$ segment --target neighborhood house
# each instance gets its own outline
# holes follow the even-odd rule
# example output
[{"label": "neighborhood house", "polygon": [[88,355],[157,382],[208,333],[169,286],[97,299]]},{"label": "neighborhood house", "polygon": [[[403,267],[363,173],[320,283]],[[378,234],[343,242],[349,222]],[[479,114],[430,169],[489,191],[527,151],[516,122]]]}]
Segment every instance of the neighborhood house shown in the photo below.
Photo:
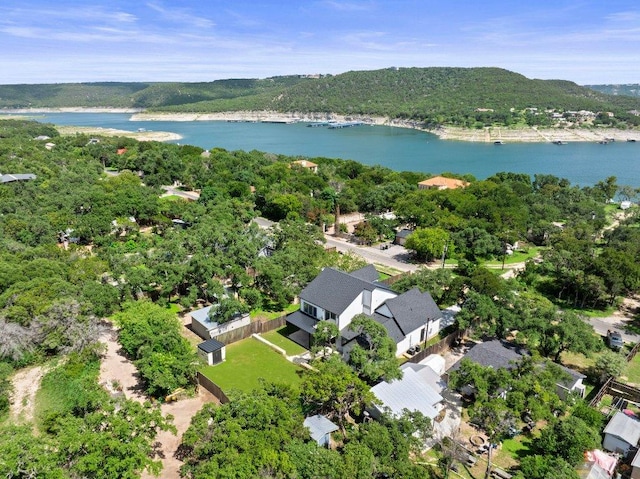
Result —
[{"label": "neighborhood house", "polygon": [[396,354],[400,355],[438,333],[442,314],[429,293],[422,293],[416,288],[401,294],[394,292],[386,285],[378,281],[379,273],[370,265],[349,274],[332,268],[325,268],[300,294],[300,309],[287,317],[287,323],[300,329],[290,337],[295,341],[308,348],[318,322],[322,320],[335,322],[341,334],[336,343],[338,351],[345,353],[349,351],[357,339],[358,333],[350,330],[349,325],[356,315],[363,314],[383,325],[396,344]]}]

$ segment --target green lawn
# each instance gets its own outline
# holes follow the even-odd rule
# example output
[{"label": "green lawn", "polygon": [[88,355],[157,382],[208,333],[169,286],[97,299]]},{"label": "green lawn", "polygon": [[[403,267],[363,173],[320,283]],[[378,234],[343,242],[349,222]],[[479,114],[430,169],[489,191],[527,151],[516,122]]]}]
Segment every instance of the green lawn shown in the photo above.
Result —
[{"label": "green lawn", "polygon": [[226,346],[226,359],[223,363],[212,366],[206,366],[201,369],[202,373],[213,381],[227,393],[235,389],[248,392],[259,386],[261,378],[270,381],[296,385],[301,381],[299,373],[302,370],[266,345],[253,338],[246,339]]},{"label": "green lawn", "polygon": [[640,385],[640,354],[636,354],[636,355],[628,365],[625,374],[626,378],[626,382],[636,385]]},{"label": "green lawn", "polygon": [[287,326],[280,327],[281,328],[261,334],[265,339],[278,346],[284,349],[289,356],[301,354],[308,350],[287,338],[287,335],[291,333],[294,328]]}]

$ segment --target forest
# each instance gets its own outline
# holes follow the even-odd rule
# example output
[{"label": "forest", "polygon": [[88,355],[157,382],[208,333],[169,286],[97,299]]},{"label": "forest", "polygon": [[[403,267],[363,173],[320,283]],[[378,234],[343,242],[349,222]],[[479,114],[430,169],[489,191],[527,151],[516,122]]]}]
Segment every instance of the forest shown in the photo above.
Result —
[{"label": "forest", "polygon": [[[431,292],[440,308],[459,303],[458,328],[473,328],[479,337],[511,337],[554,364],[566,350],[588,354],[604,347],[580,316],[584,310],[605,310],[626,295],[640,292],[640,217],[634,207],[614,225],[612,198],[637,201],[638,186],[620,184],[614,176],[583,188],[555,176],[500,173],[481,181],[467,174],[468,188],[456,190],[418,190],[417,185],[426,175],[328,158],[310,158],[318,167],[317,174],[292,163],[300,158],[256,151],[234,151],[102,137],[96,142],[86,135],[60,136],[53,125],[19,120],[0,120],[0,161],[2,173],[34,173],[36,180],[0,183],[0,474],[9,477],[137,477],[145,469],[157,473],[160,467],[152,445],[159,431],[172,429],[171,418],[161,416],[157,401],[140,404],[110,394],[97,382],[101,353],[99,338],[107,317],[120,328],[119,343],[138,369],[148,399],[160,399],[178,388],[193,388],[198,361],[192,346],[181,336],[175,312],[206,304],[222,304],[228,291],[246,311],[283,311],[325,265],[349,271],[363,265],[362,259],[325,250],[323,229],[336,221],[336,215],[357,211],[367,214],[355,236],[370,244],[391,240],[399,227],[414,229],[409,247],[419,263],[439,258],[445,244],[455,269],[422,269],[393,285],[399,292],[415,287]],[[363,411],[373,400],[361,369],[323,358],[315,364],[317,373],[304,376],[301,390],[268,383],[252,395],[238,395],[229,405],[204,407],[183,438],[184,477],[399,477],[441,477],[444,469],[424,467],[412,461],[417,445],[415,432],[425,432],[424,418],[413,415],[376,422],[364,421]],[[10,417],[11,375],[29,365],[47,365],[32,423]],[[320,449],[301,432],[300,417],[318,412],[354,419],[341,425],[344,442],[336,452]],[[504,258],[507,244],[522,250],[536,249],[540,252],[515,279],[504,280],[484,265]],[[476,407],[502,418],[515,404],[488,398]],[[163,195],[162,185],[200,191],[198,202]],[[550,422],[549,441],[569,425],[553,423],[551,408],[535,413]],[[261,215],[278,223],[271,231],[261,230],[253,220]],[[486,375],[486,384],[503,384],[513,379]],[[540,461],[551,461],[540,444]],[[518,401],[528,394],[523,385]],[[271,255],[260,254],[268,245]]]},{"label": "forest", "polygon": [[450,125],[469,127],[500,125],[549,125],[549,119],[544,115],[526,115],[526,108],[561,112],[586,110],[594,112],[613,112],[619,127],[639,126],[640,118],[628,112],[640,109],[640,99],[625,90],[614,92],[595,87],[587,88],[568,81],[529,79],[517,73],[497,68],[465,68],[433,67],[429,68],[393,68],[371,71],[353,71],[335,75],[320,75],[318,79],[302,76],[282,76],[263,79],[232,79],[201,83],[100,83],[21,85],[0,85],[0,108],[112,107],[146,109],[153,111],[185,112],[269,111],[390,117],[421,122],[427,126]]}]

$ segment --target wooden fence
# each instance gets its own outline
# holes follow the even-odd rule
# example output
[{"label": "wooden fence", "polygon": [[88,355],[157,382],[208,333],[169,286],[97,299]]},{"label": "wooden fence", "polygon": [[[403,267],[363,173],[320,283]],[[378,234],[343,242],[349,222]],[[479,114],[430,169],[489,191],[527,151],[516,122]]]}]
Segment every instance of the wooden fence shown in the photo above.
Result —
[{"label": "wooden fence", "polygon": [[[597,407],[598,404],[606,394],[610,394],[628,400],[635,402],[640,402],[640,390],[620,382],[616,381],[614,377],[610,376],[604,384],[600,388],[594,397],[589,403],[591,407]],[[640,349],[640,343],[636,343],[626,357],[627,362],[631,362]]]},{"label": "wooden fence", "polygon": [[424,349],[417,353],[408,360],[408,362],[417,363],[424,359],[431,354],[439,354],[450,349],[452,345],[463,337],[468,333],[467,329],[462,331],[455,331],[451,333],[438,342]]},{"label": "wooden fence", "polygon": [[229,344],[251,337],[253,334],[262,333],[276,329],[285,325],[286,323],[286,315],[284,315],[275,319],[271,320],[253,322],[250,324],[232,331],[227,332],[215,337],[215,339],[225,344]]},{"label": "wooden fence", "polygon": [[398,281],[412,274],[412,272],[408,271],[390,277],[380,282],[388,286],[392,285]]},{"label": "wooden fence", "polygon": [[199,387],[203,387],[216,397],[222,405],[230,402],[229,398],[226,395],[220,387],[211,380],[205,376],[201,372],[197,372],[197,379]]}]

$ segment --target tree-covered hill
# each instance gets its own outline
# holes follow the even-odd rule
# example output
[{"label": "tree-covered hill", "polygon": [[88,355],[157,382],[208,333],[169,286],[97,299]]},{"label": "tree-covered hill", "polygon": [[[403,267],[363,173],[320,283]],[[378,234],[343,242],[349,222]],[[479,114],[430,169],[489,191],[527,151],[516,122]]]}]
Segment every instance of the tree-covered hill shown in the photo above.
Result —
[{"label": "tree-covered hill", "polygon": [[[199,83],[94,83],[47,85],[0,85],[0,108],[75,107],[129,107],[178,112],[212,112],[246,110],[272,110],[284,112],[321,112],[351,115],[368,115],[410,119],[433,124],[455,124],[465,126],[496,123],[507,125],[525,122],[524,110],[528,108],[541,112],[550,109],[561,112],[573,110],[612,111],[617,119],[636,124],[628,111],[640,109],[640,100],[632,97],[608,95],[567,81],[555,80],[531,80],[517,73],[497,68],[462,68],[435,67],[431,68],[394,68],[371,71],[356,71],[313,78],[289,76],[260,79],[236,79]],[[527,118],[528,124],[541,124],[544,114],[536,118]]]},{"label": "tree-covered hill", "polygon": [[589,88],[596,91],[610,95],[615,95],[635,97],[640,97],[640,84],[603,84],[601,85],[585,85]]}]

